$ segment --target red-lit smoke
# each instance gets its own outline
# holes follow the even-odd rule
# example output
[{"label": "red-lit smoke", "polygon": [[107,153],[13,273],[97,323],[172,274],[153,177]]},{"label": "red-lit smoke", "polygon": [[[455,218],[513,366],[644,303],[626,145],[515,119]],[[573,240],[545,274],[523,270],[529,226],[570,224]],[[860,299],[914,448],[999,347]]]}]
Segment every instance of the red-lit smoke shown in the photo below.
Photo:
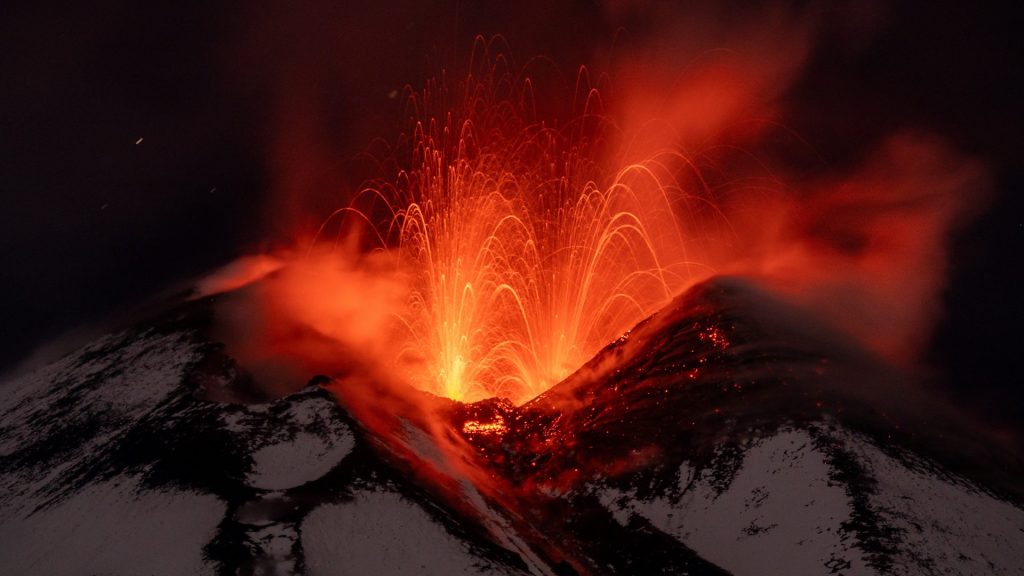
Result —
[{"label": "red-lit smoke", "polygon": [[[985,201],[985,168],[933,136],[916,132],[892,134],[857,167],[808,176],[770,152],[779,139],[798,140],[784,126],[802,111],[787,108],[786,93],[800,78],[828,15],[819,10],[774,3],[744,11],[703,2],[683,8],[664,2],[608,2],[603,15],[610,29],[626,31],[606,42],[594,41],[592,61],[572,90],[533,79],[534,72],[550,78],[550,64],[515,65],[501,50],[475,50],[471,78],[444,78],[397,95],[408,116],[403,134],[377,133],[392,145],[373,148],[376,178],[335,205],[349,207],[332,217],[321,211],[314,219],[327,224],[314,241],[254,262],[268,278],[248,286],[227,308],[240,356],[253,363],[287,364],[300,373],[343,371],[369,363],[423,389],[471,401],[497,393],[523,402],[565,376],[604,344],[690,284],[716,272],[749,275],[818,312],[826,320],[888,358],[912,366],[936,319],[947,266],[946,237]],[[276,211],[286,213],[326,185],[339,190],[346,179],[323,146],[326,130],[309,105],[311,62],[295,69],[277,64],[298,88],[283,88],[273,155],[277,180]],[[235,288],[242,283],[238,276],[204,286],[205,293]],[[360,235],[344,249],[334,248],[334,236]],[[284,216],[291,226],[301,227],[305,219]]]}]

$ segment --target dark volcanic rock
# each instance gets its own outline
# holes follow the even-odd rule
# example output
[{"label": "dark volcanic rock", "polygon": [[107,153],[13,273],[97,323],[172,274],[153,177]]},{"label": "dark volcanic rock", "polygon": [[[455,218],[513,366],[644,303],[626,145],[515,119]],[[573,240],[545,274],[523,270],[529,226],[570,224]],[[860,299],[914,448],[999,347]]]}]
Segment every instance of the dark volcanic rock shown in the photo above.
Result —
[{"label": "dark volcanic rock", "polygon": [[394,411],[390,431],[353,417],[333,396],[346,386],[373,384],[321,377],[284,398],[271,398],[223,346],[202,336],[209,310],[192,302],[144,327],[111,335],[44,368],[4,383],[0,416],[0,567],[17,574],[406,574],[1001,574],[1019,574],[1024,567],[1024,513],[1021,509],[1021,462],[957,412],[917,390],[906,377],[801,313],[736,280],[715,280],[694,288],[607,348],[567,380],[520,408],[498,398],[470,405],[441,400],[406,402],[420,412]]}]

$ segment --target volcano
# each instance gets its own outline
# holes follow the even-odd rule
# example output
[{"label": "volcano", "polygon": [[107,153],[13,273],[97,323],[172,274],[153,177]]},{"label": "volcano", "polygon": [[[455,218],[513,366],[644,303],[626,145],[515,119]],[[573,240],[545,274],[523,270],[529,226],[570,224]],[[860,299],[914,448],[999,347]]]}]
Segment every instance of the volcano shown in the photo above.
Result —
[{"label": "volcano", "polygon": [[221,296],[175,303],[155,318],[110,335],[31,373],[11,378],[2,401],[0,564],[11,574],[908,574],[1017,574],[1024,565],[1024,517],[1021,460],[977,424],[915,387],[907,376],[794,307],[740,278],[716,278],[697,285],[611,344],[564,381],[524,405],[493,397],[470,405],[380,381],[357,369],[312,378],[302,389],[271,398],[223,344],[208,336]]}]

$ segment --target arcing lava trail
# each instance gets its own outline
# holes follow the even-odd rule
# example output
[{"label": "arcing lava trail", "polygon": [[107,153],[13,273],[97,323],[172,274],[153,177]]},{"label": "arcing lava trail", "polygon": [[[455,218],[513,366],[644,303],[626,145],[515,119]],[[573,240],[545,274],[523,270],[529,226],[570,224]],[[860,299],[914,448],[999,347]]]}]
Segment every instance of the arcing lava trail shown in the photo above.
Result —
[{"label": "arcing lava trail", "polygon": [[600,94],[588,85],[587,70],[581,70],[575,91],[579,109],[562,125],[550,125],[533,110],[539,97],[530,78],[515,74],[504,57],[488,54],[489,46],[480,39],[470,75],[453,92],[442,82],[433,82],[421,93],[408,92],[409,128],[387,166],[395,173],[368,185],[348,207],[336,213],[341,235],[358,234],[371,240],[368,247],[384,251],[409,289],[404,303],[395,313],[393,369],[418,387],[452,399],[472,401],[499,395],[522,403],[557,383],[606,343],[654,311],[705,271],[694,256],[693,231],[683,231],[683,217],[697,197],[682,186],[681,175],[690,170],[685,157],[670,151],[632,162],[603,107]]}]

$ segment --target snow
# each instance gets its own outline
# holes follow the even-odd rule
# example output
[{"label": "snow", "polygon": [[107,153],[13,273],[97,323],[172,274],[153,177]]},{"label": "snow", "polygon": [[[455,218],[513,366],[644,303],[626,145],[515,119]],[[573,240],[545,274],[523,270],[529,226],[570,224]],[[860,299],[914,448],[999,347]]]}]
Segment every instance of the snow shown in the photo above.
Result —
[{"label": "snow", "polygon": [[334,402],[313,388],[292,396],[283,398],[271,404],[249,405],[222,413],[220,417],[222,428],[239,437],[251,452],[252,465],[246,476],[248,486],[264,490],[287,490],[321,478],[341,462],[355,448],[355,439],[349,427],[339,417],[340,410]]},{"label": "snow", "polygon": [[[204,574],[217,570],[204,556],[204,547],[214,539],[223,520],[233,521],[259,572],[326,574],[408,574],[471,575],[520,572],[474,546],[430,501],[414,502],[387,488],[375,492],[368,484],[333,486],[313,496],[286,491],[324,477],[354,451],[357,440],[331,400],[316,389],[271,404],[210,408],[222,427],[252,458],[249,471],[232,469],[231,483],[244,471],[251,498],[225,519],[228,506],[218,497],[174,487],[156,489],[122,469],[96,466],[139,422],[178,417],[184,372],[201,352],[189,333],[163,334],[152,330],[111,335],[50,365],[8,381],[0,401],[0,460],[17,465],[0,466],[0,573],[57,575]],[[785,428],[771,437],[750,440],[726,486],[712,469],[696,469],[686,462],[678,470],[678,489],[661,496],[641,498],[639,490],[596,477],[589,486],[623,526],[636,515],[734,575],[895,574],[1007,576],[1024,573],[1024,510],[928,462],[889,446],[884,450],[867,438],[836,425],[806,430]],[[520,557],[524,570],[540,574],[551,570],[517,531],[515,511],[502,509],[471,482],[470,460],[451,460],[428,432],[403,418],[398,436],[418,466],[432,467],[452,479],[444,494],[463,499],[478,536]],[[886,537],[892,551],[868,552],[854,520],[855,509]],[[832,445],[864,473],[859,480],[838,475]],[[332,499],[302,516],[324,494]]]},{"label": "snow", "polygon": [[250,531],[247,535],[249,543],[258,550],[257,557],[258,574],[298,574],[302,573],[297,567],[296,557],[294,553],[299,537],[298,531],[292,525],[279,525],[275,524]]},{"label": "snow", "polygon": [[0,471],[0,505],[37,496],[63,484],[63,475],[83,465],[179,389],[186,368],[198,358],[198,352],[189,335],[184,333],[164,334],[148,331],[141,334],[123,333],[102,338],[98,342],[37,371],[21,376],[11,384],[11,391],[0,398],[0,457],[15,455],[51,438],[63,437],[76,426],[89,428],[89,435],[73,435],[61,451],[50,454],[51,460],[16,470]]},{"label": "snow", "polygon": [[456,495],[476,511],[477,519],[481,522],[491,538],[500,546],[517,553],[526,564],[531,574],[542,574],[547,572],[545,564],[518,535],[507,519],[486,503],[483,497],[471,481],[464,477],[449,464],[439,448],[427,433],[407,420],[401,419],[403,443],[424,463],[429,463],[439,472],[455,480],[459,490]]},{"label": "snow", "polygon": [[463,499],[475,508],[481,521],[488,530],[493,540],[505,549],[516,552],[526,564],[531,574],[549,574],[546,564],[538,557],[530,547],[517,533],[509,521],[487,504],[483,497],[475,487],[468,480],[460,480],[459,485],[462,490]]},{"label": "snow", "polygon": [[45,574],[52,576],[91,574],[118,575],[154,575],[209,574],[214,571],[203,559],[203,548],[211,539],[225,512],[225,506],[216,497],[175,490],[145,490],[131,477],[122,477],[110,481],[91,485],[55,506],[27,516],[4,514],[0,524],[0,565],[7,574]]},{"label": "snow", "polygon": [[253,465],[246,482],[251,486],[267,490],[285,490],[322,477],[339,463],[351,452],[355,445],[354,438],[349,434],[334,437],[331,442],[309,432],[297,432],[293,439],[265,446],[252,453]]},{"label": "snow", "polygon": [[922,566],[929,567],[929,573],[944,575],[1018,575],[1024,573],[1024,511],[983,491],[964,481],[942,473],[922,462],[909,461],[910,466],[851,434],[846,434],[846,444],[877,481],[877,491],[872,497],[872,504],[888,525],[900,530],[902,541],[894,558],[893,574],[919,574]]},{"label": "snow", "polygon": [[106,336],[72,354],[4,384],[5,392],[0,399],[0,412],[11,414],[25,414],[29,406],[38,408],[41,400],[55,400],[62,393],[101,378],[104,386],[98,387],[90,394],[91,398],[121,412],[127,412],[152,405],[180,383],[183,369],[198,358],[198,351],[189,334],[183,333],[164,334],[148,331],[138,334],[127,331]]},{"label": "snow", "polygon": [[311,576],[376,574],[380,576],[413,574],[445,576],[513,573],[474,554],[465,543],[448,533],[444,526],[435,521],[418,505],[395,493],[362,491],[354,494],[351,503],[323,505],[309,513],[302,525],[303,543],[307,570]]},{"label": "snow", "polygon": [[[814,575],[838,571],[846,576],[879,573],[857,544],[857,534],[843,526],[854,510],[846,487],[832,479],[829,461],[806,431],[790,430],[754,443],[745,454],[741,469],[722,493],[715,490],[706,474],[684,464],[679,471],[681,498],[676,502],[667,497],[639,499],[634,492],[611,488],[598,489],[599,498],[623,525],[636,513],[709,560],[736,575]],[[895,553],[884,555],[884,573],[902,575],[1019,575],[1024,564],[1024,511],[912,455],[895,456],[882,451],[867,438],[840,428],[829,432],[855,459],[874,483],[866,494],[869,508],[877,515],[877,527],[895,534]]]},{"label": "snow", "polygon": [[829,468],[824,454],[814,448],[813,440],[806,432],[790,430],[756,443],[745,454],[742,467],[726,490],[719,495],[707,475],[695,472],[684,463],[680,471],[680,488],[684,491],[679,503],[674,503],[664,496],[640,501],[635,495],[612,489],[605,490],[598,496],[624,525],[632,514],[638,514],[659,529],[673,536],[706,559],[737,575],[817,575],[829,573],[833,567],[844,567],[842,575],[872,574],[853,540],[842,534],[842,523],[850,518],[851,509],[845,489],[829,481]]}]

